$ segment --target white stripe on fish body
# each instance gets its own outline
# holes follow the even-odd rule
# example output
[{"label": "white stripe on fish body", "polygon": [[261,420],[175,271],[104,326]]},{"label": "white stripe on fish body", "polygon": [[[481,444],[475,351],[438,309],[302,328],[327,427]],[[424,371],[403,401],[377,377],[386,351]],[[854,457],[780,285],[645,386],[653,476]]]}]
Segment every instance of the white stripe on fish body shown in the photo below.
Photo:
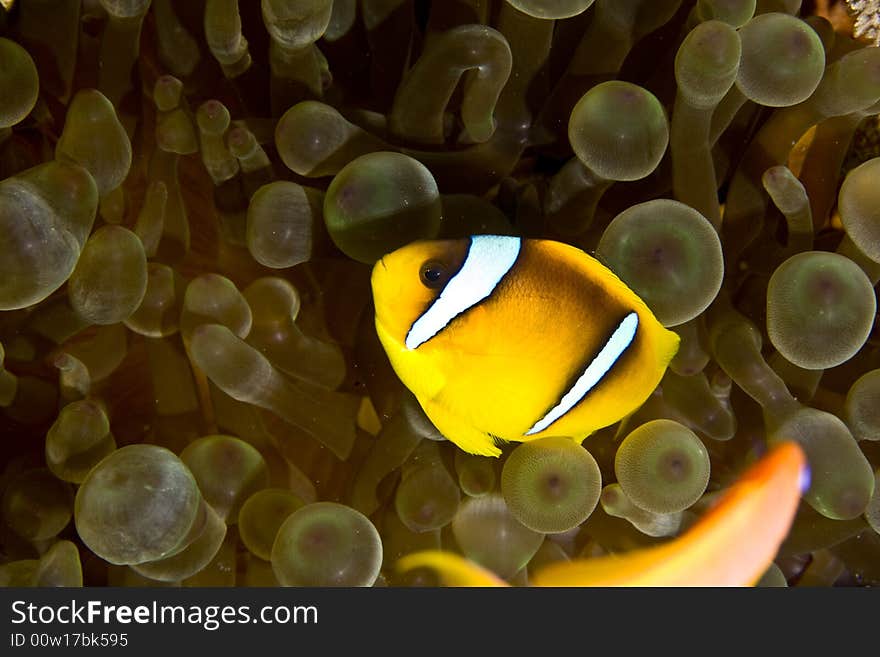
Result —
[{"label": "white stripe on fish body", "polygon": [[467,255],[461,268],[447,283],[441,293],[428,308],[412,325],[405,339],[406,348],[413,350],[439,333],[455,318],[491,295],[497,286],[514,265],[521,251],[521,239],[517,237],[481,235],[472,237]]},{"label": "white stripe on fish body", "polygon": [[547,428],[573,408],[598,384],[620,357],[633,342],[638,326],[639,320],[636,312],[631,312],[622,320],[598,354],[591,362],[583,373],[555,406],[528,431],[523,435],[533,435]]}]

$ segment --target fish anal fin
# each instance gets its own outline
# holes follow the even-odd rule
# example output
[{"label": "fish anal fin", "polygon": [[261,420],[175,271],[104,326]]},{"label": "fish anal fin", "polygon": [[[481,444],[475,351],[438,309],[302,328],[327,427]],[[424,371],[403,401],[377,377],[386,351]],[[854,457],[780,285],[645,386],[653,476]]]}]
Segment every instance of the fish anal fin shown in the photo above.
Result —
[{"label": "fish anal fin", "polygon": [[492,439],[494,443],[499,449],[503,447],[508,441],[496,435],[489,433],[486,434]]}]

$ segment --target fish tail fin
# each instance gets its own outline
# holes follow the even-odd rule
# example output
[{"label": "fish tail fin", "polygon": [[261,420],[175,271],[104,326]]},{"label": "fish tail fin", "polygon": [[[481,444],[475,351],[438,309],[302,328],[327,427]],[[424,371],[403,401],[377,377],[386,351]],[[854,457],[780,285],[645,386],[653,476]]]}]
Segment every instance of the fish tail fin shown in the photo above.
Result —
[{"label": "fish tail fin", "polygon": [[662,370],[663,371],[679,350],[681,338],[678,333],[663,326],[646,305],[642,302],[646,314],[640,313],[640,330],[643,330]]},{"label": "fish tail fin", "polygon": [[664,363],[667,364],[672,360],[677,353],[680,346],[680,336],[675,332],[664,328],[663,331],[661,353]]},{"label": "fish tail fin", "polygon": [[677,333],[664,327],[658,321],[655,325],[650,327],[651,338],[658,363],[663,371],[668,365],[677,353],[679,349],[681,339]]}]

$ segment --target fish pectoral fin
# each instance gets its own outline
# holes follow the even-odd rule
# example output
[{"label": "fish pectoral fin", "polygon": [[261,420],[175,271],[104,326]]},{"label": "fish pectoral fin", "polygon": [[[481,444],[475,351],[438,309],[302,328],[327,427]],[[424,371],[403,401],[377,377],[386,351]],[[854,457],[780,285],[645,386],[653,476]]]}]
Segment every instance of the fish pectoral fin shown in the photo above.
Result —
[{"label": "fish pectoral fin", "polygon": [[435,426],[445,437],[466,452],[477,455],[499,457],[502,450],[497,446],[495,437],[474,427],[466,421],[449,413],[445,408],[435,401],[429,401],[422,405],[424,410]]},{"label": "fish pectoral fin", "polygon": [[412,366],[413,376],[407,376],[408,385],[419,398],[431,399],[437,397],[447,385],[447,377],[438,367],[428,367],[424,363],[416,362]]}]

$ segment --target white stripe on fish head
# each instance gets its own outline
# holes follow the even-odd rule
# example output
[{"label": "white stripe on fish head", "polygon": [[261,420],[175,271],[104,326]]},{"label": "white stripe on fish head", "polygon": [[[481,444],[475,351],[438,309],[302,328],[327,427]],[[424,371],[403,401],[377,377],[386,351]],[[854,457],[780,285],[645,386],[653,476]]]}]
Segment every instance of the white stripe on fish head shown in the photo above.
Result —
[{"label": "white stripe on fish head", "polygon": [[491,295],[497,286],[514,265],[521,251],[521,238],[508,236],[479,235],[472,237],[469,249],[461,269],[448,281],[440,294],[422,315],[412,325],[405,339],[407,349],[415,349],[439,333],[455,318]]}]

